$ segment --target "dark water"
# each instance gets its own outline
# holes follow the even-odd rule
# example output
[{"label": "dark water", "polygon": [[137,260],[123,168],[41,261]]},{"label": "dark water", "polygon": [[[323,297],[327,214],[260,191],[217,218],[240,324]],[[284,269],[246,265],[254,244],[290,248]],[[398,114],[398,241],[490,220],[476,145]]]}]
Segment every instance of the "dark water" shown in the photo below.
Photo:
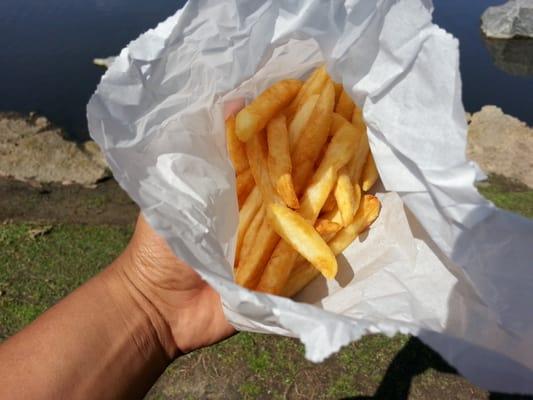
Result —
[{"label": "dark water", "polygon": [[[88,138],[85,114],[85,107],[100,78],[103,70],[91,64],[93,58],[114,55],[130,41],[174,12],[184,4],[186,0],[0,0],[0,110],[11,110],[23,112],[36,111],[45,115],[57,124],[64,126],[74,139]],[[533,46],[527,41],[512,44],[497,42],[485,43],[479,29],[479,19],[482,12],[489,5],[501,4],[503,0],[435,0],[435,21],[461,40],[461,57],[465,106],[468,111],[476,111],[486,104],[497,104],[507,112],[533,125],[532,101],[533,85]]]}]

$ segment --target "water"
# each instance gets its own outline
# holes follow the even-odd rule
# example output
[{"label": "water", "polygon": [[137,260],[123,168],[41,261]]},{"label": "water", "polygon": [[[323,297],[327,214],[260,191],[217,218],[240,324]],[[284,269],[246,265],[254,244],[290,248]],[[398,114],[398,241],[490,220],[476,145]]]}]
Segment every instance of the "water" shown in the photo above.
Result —
[{"label": "water", "polygon": [[[74,139],[81,140],[88,138],[85,113],[85,107],[101,76],[103,70],[92,64],[93,58],[115,55],[130,41],[146,30],[173,13],[184,4],[186,0],[0,0],[0,109],[24,112],[36,111],[45,115],[58,125],[64,126]],[[435,0],[435,22],[460,39],[461,63],[464,103],[467,111],[476,111],[486,104],[496,104],[506,111],[533,125],[533,116],[531,104],[533,89],[533,78],[531,71],[533,48],[530,41],[523,41],[504,49],[498,43],[486,45],[479,29],[479,17],[488,5],[502,4],[502,0]],[[487,46],[498,55],[497,66],[492,60]],[[529,76],[517,76],[509,73],[527,73],[529,63]]]}]

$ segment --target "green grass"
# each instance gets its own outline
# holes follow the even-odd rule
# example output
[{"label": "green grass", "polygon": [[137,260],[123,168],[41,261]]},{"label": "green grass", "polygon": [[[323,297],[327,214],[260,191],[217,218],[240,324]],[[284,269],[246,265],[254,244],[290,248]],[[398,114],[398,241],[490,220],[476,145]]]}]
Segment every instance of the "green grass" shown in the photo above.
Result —
[{"label": "green grass", "polygon": [[[358,342],[351,344],[321,364],[313,364],[305,360],[303,346],[295,339],[248,333],[240,333],[219,344],[193,353],[176,360],[160,379],[147,398],[160,400],[181,398],[246,399],[334,399],[356,396],[375,396],[381,398],[433,399],[438,398],[485,399],[489,394],[471,385],[455,373],[439,356],[416,339],[400,335],[390,338],[379,335],[367,336]],[[131,234],[131,228],[79,225],[56,225],[46,234],[32,239],[29,231],[40,227],[28,224],[0,224],[0,340],[15,333],[46,309],[109,264],[124,248]],[[533,218],[533,190],[500,177],[491,176],[489,182],[480,186],[480,192],[499,206]],[[100,207],[100,198],[88,205],[95,208]]]},{"label": "green grass", "polygon": [[11,335],[30,322],[44,310],[95,274],[113,260],[125,246],[131,233],[129,229],[123,228],[99,226],[80,226],[72,225],[54,226],[47,234],[32,239],[29,232],[37,226],[24,224],[0,225],[0,310],[0,340]]},{"label": "green grass", "polygon": [[499,207],[519,214],[529,218],[533,218],[533,189],[523,184],[498,175],[491,175],[487,183],[481,183],[478,187],[480,193]]}]

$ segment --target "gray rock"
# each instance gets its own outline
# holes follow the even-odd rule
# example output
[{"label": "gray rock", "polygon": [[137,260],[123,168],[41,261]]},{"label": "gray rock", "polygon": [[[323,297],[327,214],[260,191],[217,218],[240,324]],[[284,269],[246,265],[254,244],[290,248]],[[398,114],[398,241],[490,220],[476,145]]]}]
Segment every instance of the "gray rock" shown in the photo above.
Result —
[{"label": "gray rock", "polygon": [[484,106],[481,111],[473,114],[468,133],[468,141],[467,154],[469,158],[477,162],[483,171],[487,173],[494,173],[518,180],[533,188],[533,134],[533,130],[524,123],[513,117],[504,114],[501,109],[495,106]]},{"label": "gray rock", "polygon": [[481,18],[482,22],[481,28],[485,35],[491,38],[507,39],[515,37],[520,37],[533,38],[533,0],[509,0],[508,2],[500,6],[489,7],[483,14]]},{"label": "gray rock", "polygon": [[496,39],[484,38],[485,45],[489,52],[495,66],[509,74],[519,76],[533,76],[533,40],[527,39],[508,39],[504,40],[500,39]]},{"label": "gray rock", "polygon": [[51,182],[74,183],[90,186],[110,175],[104,159],[97,145],[93,142],[78,144],[64,139],[64,133],[59,129],[52,127],[45,117],[36,117],[26,118],[12,114],[0,114],[0,175],[12,177],[19,180],[27,180],[45,183]]}]

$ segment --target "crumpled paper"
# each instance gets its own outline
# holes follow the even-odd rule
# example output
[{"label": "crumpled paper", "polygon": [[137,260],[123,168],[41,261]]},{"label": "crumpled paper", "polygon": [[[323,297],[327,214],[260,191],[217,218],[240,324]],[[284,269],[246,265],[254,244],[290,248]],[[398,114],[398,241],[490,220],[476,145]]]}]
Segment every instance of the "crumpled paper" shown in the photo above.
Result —
[{"label": "crumpled paper", "polygon": [[[154,29],[147,32],[124,49],[103,78],[89,104],[88,117],[91,135],[103,150],[117,181],[139,205],[150,224],[167,240],[175,253],[192,266],[222,297],[228,319],[239,329],[298,337],[305,345],[307,358],[317,363],[366,333],[407,333],[417,335],[474,383],[493,391],[533,393],[533,222],[493,207],[475,189],[476,166],[465,158],[467,128],[462,104],[457,40],[431,22],[431,0],[264,1],[194,0]],[[341,83],[363,109],[371,146],[383,184],[377,191],[384,207],[377,222],[341,255],[339,277],[329,283],[318,278],[294,300],[248,291],[232,283],[232,267],[238,214],[233,171],[226,155],[223,122],[224,112],[238,101],[249,100],[278,79],[293,77],[302,78],[323,62],[334,79]]]}]

